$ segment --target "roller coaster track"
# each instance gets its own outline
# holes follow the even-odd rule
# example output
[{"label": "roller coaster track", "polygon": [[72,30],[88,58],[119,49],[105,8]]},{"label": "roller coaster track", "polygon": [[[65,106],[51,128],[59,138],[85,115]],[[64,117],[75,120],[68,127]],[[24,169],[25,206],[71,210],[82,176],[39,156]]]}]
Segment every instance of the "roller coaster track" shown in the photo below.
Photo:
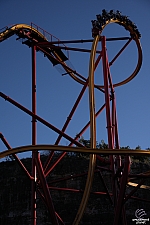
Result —
[{"label": "roller coaster track", "polygon": [[[56,38],[52,35],[46,32],[40,28],[43,33],[42,34],[39,30],[38,31],[39,27],[35,25],[34,26],[36,26],[36,30],[33,26],[33,24],[32,22],[31,26],[24,24],[17,24],[8,28],[8,27],[3,28],[4,30],[4,31],[0,33],[0,42],[4,41],[5,40],[14,35],[18,35],[18,39],[27,39],[23,43],[29,46],[30,47],[34,44],[36,44],[40,42],[46,42],[48,41],[47,36],[48,38],[48,35],[51,40],[53,39],[58,41],[60,40]],[[60,59],[62,63],[68,59],[63,52],[59,49],[55,49],[55,50],[51,48],[44,48],[40,50],[48,57],[48,58],[52,63],[54,66],[58,64],[59,62]]]},{"label": "roller coaster track", "polygon": [[[136,44],[138,51],[138,59],[136,67],[132,74],[126,79],[111,86],[115,87],[123,85],[129,82],[136,76],[140,69],[142,64],[142,52],[140,42],[140,34],[136,27],[127,17],[123,16],[117,10],[117,13],[103,11],[102,15],[97,15],[97,20],[92,21],[93,26],[92,33],[94,38],[92,46],[91,51],[89,66],[89,94],[90,116],[90,132],[91,146],[89,150],[81,146],[75,148],[71,147],[50,145],[37,145],[25,146],[16,148],[1,152],[0,154],[0,158],[2,158],[12,154],[15,154],[20,152],[44,150],[71,152],[85,152],[90,153],[90,156],[88,172],[86,184],[81,203],[73,224],[74,225],[78,225],[81,219],[83,214],[89,197],[93,179],[96,161],[96,154],[122,155],[135,155],[133,154],[140,155],[142,154],[149,155],[150,153],[149,151],[139,150],[121,150],[112,148],[103,150],[99,149],[96,149],[96,125],[94,93],[94,87],[100,90],[105,89],[105,85],[95,85],[94,82],[95,60],[97,49],[98,42],[102,41],[102,32],[106,26],[111,23],[116,23],[122,26],[127,30],[128,30],[131,36],[127,44],[132,40],[134,40]],[[14,35],[18,35],[18,39],[24,39],[23,43],[30,47],[35,46],[37,51],[41,51],[51,62],[54,66],[60,64],[69,75],[76,81],[84,85],[86,84],[86,80],[81,76],[70,68],[67,64],[68,56],[66,56],[59,45],[62,42],[57,39],[56,41],[52,41],[53,35],[50,35],[52,40],[48,40],[47,36],[43,33],[39,31],[38,27],[35,27],[24,24],[16,24],[16,25],[9,27],[4,28],[0,35],[0,42],[5,40]],[[0,93],[1,97],[9,101],[9,99],[2,93]],[[58,133],[65,137],[66,137],[65,133],[62,134],[58,129],[57,131]],[[32,113],[28,112],[32,116],[36,117],[37,121],[39,119],[37,115],[32,115]],[[114,60],[116,59],[123,50],[122,48]],[[129,185],[133,186],[137,184],[130,182],[129,181]],[[54,43],[58,44],[57,49]],[[109,66],[110,66],[114,63],[112,61]],[[77,145],[79,143],[74,141]],[[43,45],[40,43],[46,43]],[[65,46],[64,49],[68,49]]]},{"label": "roller coaster track", "polygon": [[[43,52],[44,56],[45,56],[50,60],[53,65],[54,66],[59,65],[57,64],[61,65],[66,72],[66,74],[68,74],[76,81],[82,84],[86,83],[82,80],[83,79],[78,78],[79,74],[76,74],[76,71],[74,71],[68,66],[67,65],[66,61],[68,60],[68,56],[65,55],[61,49],[60,43],[61,43],[59,39],[44,30],[38,26],[32,23],[31,22],[31,27],[30,25],[22,24],[17,24],[10,27],[5,27],[0,30],[1,31],[2,29],[2,32],[0,32],[0,42],[4,41],[5,40],[14,35],[18,36],[17,41],[18,39],[22,39],[24,40],[22,43],[30,47],[34,46],[32,45],[37,45],[37,51],[39,51]],[[51,44],[51,47],[42,47],[37,44],[45,42],[43,43],[47,44],[45,43],[52,43],[56,41],[57,45]],[[67,51],[67,47],[63,44],[62,44],[64,49]]]},{"label": "roller coaster track", "polygon": [[81,153],[79,152],[91,154],[93,153],[96,154],[117,155],[137,155],[141,156],[140,155],[150,156],[150,151],[148,150],[143,150],[125,149],[120,149],[122,150],[116,149],[103,149],[91,148],[73,147],[66,146],[50,145],[29,145],[25,146],[22,146],[14,148],[0,152],[0,159],[1,159],[8,156],[12,154],[23,153],[23,152],[36,151],[44,150],[51,151],[61,151],[72,152]]}]

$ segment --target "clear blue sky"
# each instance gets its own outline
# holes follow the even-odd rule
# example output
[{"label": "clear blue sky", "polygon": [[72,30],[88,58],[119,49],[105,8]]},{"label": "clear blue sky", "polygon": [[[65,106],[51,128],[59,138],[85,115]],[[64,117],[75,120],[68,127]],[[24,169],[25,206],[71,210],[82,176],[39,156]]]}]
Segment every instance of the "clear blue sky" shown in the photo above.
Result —
[{"label": "clear blue sky", "polygon": [[[150,18],[150,4],[149,0],[107,0],[103,1],[99,0],[43,0],[22,1],[18,0],[0,1],[0,28],[16,24],[23,23],[28,25],[32,22],[41,27],[61,40],[91,39],[91,20],[96,19],[96,15],[101,13],[103,9],[109,10],[112,9],[121,11],[123,15],[127,15],[137,26],[142,36],[141,41],[143,52],[143,62],[142,67],[138,75],[129,83],[121,87],[116,88],[116,95],[120,145],[135,148],[138,144],[144,149],[150,146],[149,136],[150,134],[150,95],[149,91],[150,81],[150,45],[149,41],[150,33],[150,28],[149,24]],[[69,113],[82,87],[68,76],[62,76],[41,53],[37,53],[37,114],[51,123],[61,129],[65,120]],[[17,41],[15,35],[0,44],[0,60],[1,64],[0,75],[0,90],[29,109],[31,109],[31,49]],[[31,119],[32,118],[2,99],[0,99],[0,130],[6,138],[12,147],[31,144]],[[79,132],[89,119],[88,92],[87,91],[66,132],[68,134],[73,137]],[[122,58],[122,62],[116,63],[114,71],[114,81],[128,76],[134,67],[136,59],[136,48],[134,48]],[[82,53],[70,52],[70,60],[74,69],[86,77],[88,76],[89,53]],[[37,143],[53,144],[58,135],[42,125],[38,121],[37,126]],[[97,121],[97,142],[103,139],[107,142],[105,114],[105,110]],[[109,37],[126,36],[127,32],[123,28],[118,25],[109,25],[104,34]],[[96,104],[100,106],[104,101],[104,96],[100,93],[96,94]],[[91,45],[75,45],[71,47],[87,47],[90,49]],[[109,56],[113,55],[114,46],[110,46]],[[65,145],[69,144],[68,140],[62,139],[61,144]],[[89,140],[89,129],[83,136]],[[5,149],[4,145],[0,142],[0,151]]]}]

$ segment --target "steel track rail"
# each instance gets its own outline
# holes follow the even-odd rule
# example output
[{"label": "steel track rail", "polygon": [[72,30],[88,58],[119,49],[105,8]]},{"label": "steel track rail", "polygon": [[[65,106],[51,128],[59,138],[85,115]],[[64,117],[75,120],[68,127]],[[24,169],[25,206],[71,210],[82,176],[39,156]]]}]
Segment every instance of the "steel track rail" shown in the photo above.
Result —
[{"label": "steel track rail", "polygon": [[82,152],[82,153],[93,154],[111,155],[140,155],[138,156],[143,155],[149,157],[150,155],[150,150],[146,150],[122,149],[94,149],[88,148],[63,146],[53,145],[45,145],[41,144],[43,145],[33,145],[21,146],[14,148],[2,151],[1,153],[0,151],[0,158],[3,158],[12,154],[19,153],[27,152],[32,151],[48,150],[49,151],[62,151],[79,153]]},{"label": "steel track rail", "polygon": [[[37,36],[38,37],[37,39],[40,37],[42,40],[47,42],[47,40],[44,35],[33,27],[30,26],[25,24],[17,24],[5,30],[5,31],[0,33],[0,42],[1,42],[14,35],[18,33],[18,31],[23,29],[28,30],[34,32]],[[136,35],[135,34],[134,38],[138,51],[138,59],[136,67],[132,74],[129,77],[122,81],[115,84],[114,83],[114,87],[120,86],[125,84],[132,80],[137,74],[139,71],[141,67],[142,63],[142,51],[140,41]],[[57,61],[57,59],[62,63],[60,63],[61,65],[65,70],[74,80],[83,85],[85,84],[85,81],[77,77],[73,72],[61,58],[56,52],[57,51],[53,51],[53,53],[56,58]],[[108,22],[103,26],[102,30],[106,27],[109,23],[116,23],[120,24],[120,21],[118,20],[113,20],[112,18],[112,20]],[[121,25],[125,27],[125,29],[130,30],[128,31],[132,34],[133,32],[130,26],[126,26],[128,25],[122,23]],[[102,85],[97,86],[100,88],[104,88],[104,86]],[[45,55],[45,51],[43,48],[43,52]],[[101,38],[98,38],[100,39],[96,41],[100,41]],[[102,31],[101,31],[100,36],[102,33]],[[40,50],[42,51],[42,47]]]},{"label": "steel track rail", "polygon": [[[95,64],[95,60],[97,44],[98,43],[97,40],[99,40],[99,36],[96,36],[94,39],[92,46],[90,58],[89,67],[89,99],[90,117],[90,131],[91,149],[96,148],[96,127],[95,108],[94,89],[94,78]],[[96,161],[96,154],[91,154],[90,157],[88,174],[86,182],[85,188],[81,202],[77,214],[73,223],[73,225],[78,225],[82,217],[89,198],[91,188],[93,180],[95,167]]]}]

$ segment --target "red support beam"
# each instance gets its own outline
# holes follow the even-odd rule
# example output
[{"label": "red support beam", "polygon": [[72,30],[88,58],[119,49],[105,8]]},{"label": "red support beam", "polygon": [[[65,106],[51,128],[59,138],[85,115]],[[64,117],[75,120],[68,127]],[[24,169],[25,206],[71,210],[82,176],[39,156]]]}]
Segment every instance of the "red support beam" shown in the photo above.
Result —
[{"label": "red support beam", "polygon": [[[35,160],[37,157],[37,151],[32,151],[32,177],[34,178],[31,182],[31,225],[35,225],[37,224],[36,221],[37,218],[36,213],[36,169]],[[32,111],[33,115],[36,115],[36,46],[33,45],[32,48]],[[32,145],[36,145],[36,121],[35,117],[32,116]]]},{"label": "red support beam", "polygon": [[[74,105],[68,117],[67,118],[67,119],[62,129],[63,134],[65,132],[67,127],[70,122],[71,118],[72,120],[73,113],[74,115],[76,108],[77,110],[77,106],[78,106],[81,99],[88,85],[88,78],[84,85]],[[45,170],[46,170],[51,160],[54,153],[55,152],[51,152],[45,164],[44,169]],[[62,133],[61,135],[60,133],[55,143],[55,145],[58,145],[62,137]]]},{"label": "red support beam", "polygon": [[[29,172],[21,161],[16,154],[12,154],[12,155],[17,162],[18,164],[21,168],[22,170],[23,168],[23,170],[27,176],[28,178],[32,180],[33,178],[30,174]],[[8,149],[11,149],[11,147],[5,138],[2,133],[0,133],[0,137],[2,141]]]},{"label": "red support beam", "polygon": [[[45,199],[43,195],[39,189],[38,187],[37,190],[37,191],[45,205],[47,208],[47,205]],[[61,218],[57,213],[56,211],[55,213],[59,221],[60,225],[65,225],[65,224]]]},{"label": "red support beam", "polygon": [[[47,45],[51,44],[55,45],[53,44],[59,44],[57,45],[61,44],[65,44],[78,43],[84,43],[93,42],[93,39],[86,39],[88,40],[84,39],[85,40],[82,39],[80,40],[71,40],[67,41],[69,40],[65,41],[67,40],[62,41],[58,40],[60,41],[46,42],[42,42],[38,43],[39,47],[41,45],[46,47]],[[113,41],[124,40],[128,40],[131,38],[129,37],[121,37],[117,38],[107,38],[106,41]]]},{"label": "red support beam", "polygon": [[[123,209],[124,199],[127,182],[128,176],[129,159],[129,156],[126,156],[125,158],[124,167],[123,176],[122,174],[120,189],[117,201],[117,206],[116,204],[115,210],[114,225],[120,225],[121,215]],[[123,214],[124,216],[124,213]]]},{"label": "red support beam", "polygon": [[[112,122],[110,108],[110,102],[109,83],[109,77],[108,62],[106,50],[106,37],[102,36],[104,37],[101,37],[102,51],[102,56],[103,70],[104,88],[105,94],[106,112],[106,119],[107,127],[108,143],[108,147],[112,149],[114,148],[113,134],[112,131]],[[110,161],[111,163],[110,168],[112,171],[112,187],[113,197],[113,201],[114,207],[116,204],[116,197],[117,199],[116,187],[115,180],[113,178],[115,174],[114,167],[114,155],[110,156]]]},{"label": "red support beam", "polygon": [[[77,109],[78,104],[79,106],[79,102],[80,102],[83,95],[84,94],[89,82],[88,79],[87,79],[78,97],[69,115],[67,118],[67,119],[62,129],[62,132],[66,132],[65,131],[69,123],[72,118],[73,114],[74,114],[76,109]],[[61,139],[62,135],[60,134],[55,143],[56,145],[59,144],[59,143]]]},{"label": "red support beam", "polygon": [[108,198],[110,201],[111,205],[113,205],[113,202],[111,197],[109,193],[109,191],[103,178],[101,171],[98,172],[100,173],[98,173],[102,182],[103,185],[107,194]]},{"label": "red support beam", "polygon": [[[84,94],[89,82],[89,80],[87,79],[77,99],[68,117],[67,118],[67,119],[62,129],[62,132],[66,132],[65,131],[70,121],[71,120],[74,113],[77,108],[78,104],[79,106],[79,102],[80,102],[83,95]],[[54,153],[52,152],[51,152],[45,164],[44,168],[45,172],[52,158]],[[101,58],[101,54],[100,53],[96,61],[95,66],[95,70]],[[55,145],[58,145],[62,137],[62,135],[60,134],[57,139],[55,143]]]},{"label": "red support beam", "polygon": [[[45,173],[47,177],[49,174],[61,160],[66,154],[66,152],[65,152],[61,153],[61,154],[57,160],[53,163],[49,169],[47,167],[47,171],[46,169]],[[85,126],[78,134],[74,139],[75,141],[78,140],[79,137],[82,136],[82,135],[85,131],[90,125],[90,122],[88,122]],[[98,155],[97,154],[97,158],[102,162],[105,162],[106,164],[110,164],[110,161],[108,160],[103,159],[103,158]],[[105,103],[98,111],[95,115],[97,117],[102,111],[106,106]],[[73,142],[72,142],[68,145],[71,146],[73,145]],[[51,154],[50,154],[51,156],[53,155]]]},{"label": "red support beam", "polygon": [[[58,64],[62,65],[62,67],[66,70],[68,71],[64,74],[61,75],[65,75],[67,74],[71,73],[69,74],[74,73],[72,74],[77,75],[78,78],[81,78],[79,79],[75,79],[76,81],[82,84],[84,84],[84,81],[85,83],[87,79],[76,71],[72,69],[65,63],[56,57],[55,57],[47,52],[45,49],[39,46],[36,47],[41,51],[48,57],[57,61],[58,63]],[[102,88],[97,85],[95,85],[95,89],[96,88],[102,92],[104,92]]]},{"label": "red support beam", "polygon": [[37,171],[39,176],[41,187],[42,185],[43,194],[45,198],[45,201],[47,205],[50,215],[52,222],[53,225],[59,225],[58,219],[56,215],[56,214],[52,200],[50,192],[48,186],[44,172],[40,158],[40,153],[38,153],[38,158],[35,158],[35,164],[36,162]]},{"label": "red support beam", "polygon": [[112,127],[110,111],[110,96],[109,92],[108,75],[107,59],[106,48],[106,39],[103,35],[102,40],[102,55],[103,69],[104,85],[105,94],[106,110],[106,114],[107,128],[108,138],[108,142],[109,148],[113,149],[112,132]]},{"label": "red support beam", "polygon": [[110,67],[121,54],[129,44],[132,40],[132,38],[130,38],[127,42],[121,49],[113,59],[109,64]]},{"label": "red support beam", "polygon": [[80,143],[76,141],[68,135],[64,133],[56,127],[54,126],[50,123],[45,120],[36,114],[36,116],[34,113],[23,106],[6,95],[4,93],[0,92],[0,96],[6,100],[7,101],[14,105],[18,108],[25,112],[26,113],[34,118],[38,121],[40,122],[51,129],[55,132],[62,135],[65,138],[70,141],[77,146],[82,147],[84,146]]},{"label": "red support beam", "polygon": [[[118,129],[117,119],[116,108],[116,104],[115,93],[114,89],[111,75],[109,66],[111,65],[108,62],[107,53],[106,55],[105,62],[107,66],[108,79],[107,83],[109,84],[107,88],[106,86],[105,92],[109,86],[109,88],[111,93],[112,106],[111,104],[111,115],[110,117],[112,129],[111,138],[112,142],[112,146],[113,148],[115,143],[115,148],[118,149],[120,148],[119,142]],[[118,193],[117,189],[117,182],[121,183],[120,182],[121,179],[117,178],[115,180],[115,176],[114,175],[118,169],[121,165],[121,158],[120,156],[110,156],[111,160],[111,166],[113,174],[112,183],[112,188],[114,196],[114,208],[116,212],[116,208],[117,206],[116,204],[118,200],[119,202],[117,194]],[[123,225],[126,225],[127,223],[126,219],[125,208],[123,204],[122,206],[122,210],[120,214],[122,213],[122,219]],[[127,46],[131,41],[130,39],[119,52],[114,59],[114,62],[117,58]],[[116,164],[114,164],[114,157],[116,158]],[[104,83],[105,85],[105,80]],[[121,217],[120,215],[120,217],[119,220]],[[106,113],[107,115],[107,112]]]},{"label": "red support beam", "polygon": [[[65,46],[66,47],[62,46],[56,46],[50,43],[45,42],[47,43],[43,45],[45,46],[44,47],[49,47],[52,49],[62,49],[68,51],[68,50],[73,51],[84,52],[88,52],[89,53],[92,51],[90,49],[76,48],[69,47]],[[39,43],[39,46],[43,47],[42,45],[43,44]],[[100,51],[96,51],[96,53],[100,53]]]},{"label": "red support beam", "polygon": [[142,179],[134,189],[124,198],[124,203],[136,192],[145,181],[145,179]]}]

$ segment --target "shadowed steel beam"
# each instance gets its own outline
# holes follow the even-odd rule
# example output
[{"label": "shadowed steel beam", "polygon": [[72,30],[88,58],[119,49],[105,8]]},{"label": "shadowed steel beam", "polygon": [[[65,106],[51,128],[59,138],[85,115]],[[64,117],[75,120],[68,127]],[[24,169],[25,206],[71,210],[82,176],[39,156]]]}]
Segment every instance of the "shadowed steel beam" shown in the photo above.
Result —
[{"label": "shadowed steel beam", "polygon": [[[121,218],[121,214],[123,207],[125,193],[126,187],[128,176],[129,159],[129,156],[126,156],[125,159],[125,164],[122,179],[121,177],[121,182],[120,189],[118,197],[117,204],[115,208],[115,214],[114,221],[114,225],[119,225],[120,223]],[[124,213],[123,214],[124,216]]]},{"label": "shadowed steel beam", "polygon": [[124,202],[124,203],[137,191],[143,183],[144,183],[145,179],[143,179],[138,183],[140,184],[136,184],[136,187],[125,197]]},{"label": "shadowed steel beam", "polygon": [[150,200],[141,198],[135,196],[131,196],[130,199],[133,199],[138,201],[142,201],[150,203]]},{"label": "shadowed steel beam", "polygon": [[101,171],[98,172],[100,173],[98,173],[100,177],[106,192],[110,201],[111,205],[113,205],[113,202],[108,190],[108,189],[103,178]]},{"label": "shadowed steel beam", "polygon": [[[33,150],[32,153],[32,175],[34,179],[31,182],[31,225],[35,225],[37,224],[36,221],[37,218],[36,213],[37,215],[36,208],[36,171],[35,158],[37,158],[37,151]],[[31,51],[32,49],[32,112],[35,116],[36,112],[36,46],[33,45]],[[32,116],[32,145],[36,145],[36,121],[35,117]]]},{"label": "shadowed steel beam", "polygon": [[[110,103],[109,86],[110,84],[109,79],[110,81],[109,77],[108,62],[106,50],[106,37],[102,36],[104,37],[101,37],[102,50],[102,54],[103,72],[104,86],[105,94],[106,110],[106,114],[107,128],[108,144],[109,148],[113,149],[114,147],[113,133],[112,124],[110,108]],[[112,175],[111,179],[112,183],[113,201],[114,207],[116,204],[116,196],[117,198],[116,187],[115,180],[113,179],[115,171],[114,170],[114,156],[112,155],[110,155],[110,168],[112,171]]]},{"label": "shadowed steel beam", "polygon": [[50,192],[48,186],[44,173],[42,165],[40,158],[40,153],[38,153],[38,158],[35,158],[35,161],[37,169],[38,174],[40,179],[40,183],[42,187],[43,192],[47,206],[51,217],[52,223],[54,225],[59,225],[58,220],[56,216],[52,200]]},{"label": "shadowed steel beam", "polygon": [[[108,76],[109,85],[111,94],[112,102],[112,111],[111,116],[112,134],[112,142],[113,146],[115,146],[118,150],[120,147],[119,143],[118,126],[117,121],[116,106],[115,91],[113,85],[112,79],[109,66],[110,66],[108,62],[108,58],[105,59],[107,59],[106,64],[107,64]],[[115,193],[114,198],[114,208],[116,207],[117,197],[117,180],[115,179],[114,178],[114,173],[116,173],[116,169],[120,168],[121,164],[121,158],[120,156],[116,156],[116,160],[117,162],[115,166],[114,165],[114,157],[112,157],[113,163],[113,174],[112,185],[114,190],[113,193]],[[122,209],[122,219],[123,225],[127,225],[126,216],[125,208],[123,204]],[[118,55],[119,56],[125,48],[127,46],[125,45],[123,49],[122,47],[122,51],[119,52]],[[118,179],[118,180],[119,183],[121,179]],[[129,41],[128,45],[130,43]],[[117,57],[116,58],[117,60]]]}]

